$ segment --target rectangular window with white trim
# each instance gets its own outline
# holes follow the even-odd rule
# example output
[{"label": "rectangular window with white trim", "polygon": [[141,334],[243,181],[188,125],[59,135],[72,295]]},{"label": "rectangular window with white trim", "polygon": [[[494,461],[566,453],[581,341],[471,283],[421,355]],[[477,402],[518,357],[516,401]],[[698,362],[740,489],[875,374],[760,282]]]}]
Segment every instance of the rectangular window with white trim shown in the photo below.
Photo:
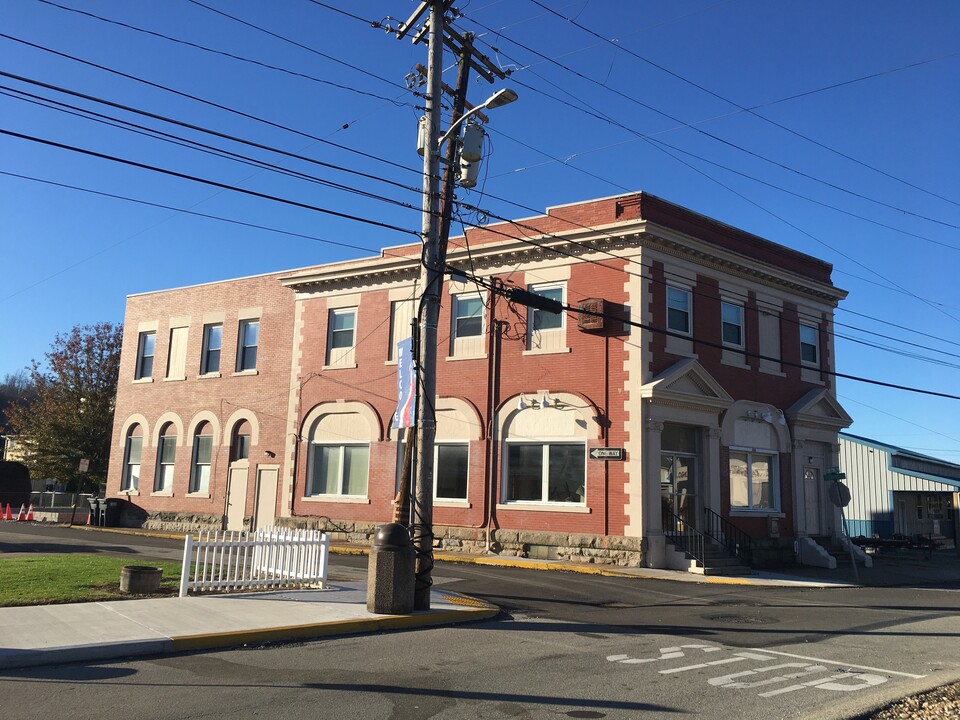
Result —
[{"label": "rectangular window with white trim", "polygon": [[367,491],[369,460],[369,444],[312,444],[310,450],[308,477],[306,492],[307,497],[325,496],[366,497]]},{"label": "rectangular window with white trim", "polygon": [[744,348],[744,310],[742,305],[724,301],[721,304],[722,341],[725,346],[740,348]]},{"label": "rectangular window with white trim", "polygon": [[451,312],[451,357],[481,357],[484,353],[484,315],[485,307],[483,297],[476,293],[461,293],[453,296]]},{"label": "rectangular window with white trim", "polygon": [[510,502],[554,503],[583,505],[585,501],[586,463],[586,452],[584,443],[508,441],[506,445],[505,472],[505,501]]},{"label": "rectangular window with white trim", "polygon": [[775,454],[749,451],[731,450],[729,463],[730,485],[730,505],[732,511],[770,511],[779,509],[778,474],[778,462],[779,456]]},{"label": "rectangular window with white trim", "polygon": [[135,373],[135,379],[147,379],[152,378],[155,351],[156,335],[156,331],[139,333],[137,361]]},{"label": "rectangular window with white trim", "polygon": [[799,327],[800,335],[800,346],[801,362],[806,365],[810,365],[819,366],[820,359],[819,352],[819,331],[818,327],[801,323]]},{"label": "rectangular window with white trim", "polygon": [[[566,351],[565,318],[564,312],[556,313],[537,308],[529,307],[527,317],[528,341],[528,351],[554,352]],[[528,285],[528,291],[565,305],[565,284],[559,283]]]},{"label": "rectangular window with white trim", "polygon": [[330,310],[328,314],[327,349],[327,358],[326,365],[330,367],[353,367],[355,363],[355,344],[356,334],[357,308],[339,308]]},{"label": "rectangular window with white trim", "polygon": [[692,294],[690,290],[675,286],[667,285],[667,327],[670,331],[687,335],[692,334]]}]

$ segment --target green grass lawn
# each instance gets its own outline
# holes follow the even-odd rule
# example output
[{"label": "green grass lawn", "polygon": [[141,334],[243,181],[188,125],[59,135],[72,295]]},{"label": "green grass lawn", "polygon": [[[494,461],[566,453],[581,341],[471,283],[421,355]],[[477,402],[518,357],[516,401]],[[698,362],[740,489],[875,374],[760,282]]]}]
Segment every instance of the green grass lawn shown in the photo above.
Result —
[{"label": "green grass lawn", "polygon": [[179,562],[143,562],[135,559],[83,554],[54,554],[31,557],[0,558],[0,606],[13,606],[113,600],[135,597],[145,597],[119,593],[121,569],[128,565],[146,565],[163,568],[160,592],[155,595],[174,595],[178,592],[181,566]]}]

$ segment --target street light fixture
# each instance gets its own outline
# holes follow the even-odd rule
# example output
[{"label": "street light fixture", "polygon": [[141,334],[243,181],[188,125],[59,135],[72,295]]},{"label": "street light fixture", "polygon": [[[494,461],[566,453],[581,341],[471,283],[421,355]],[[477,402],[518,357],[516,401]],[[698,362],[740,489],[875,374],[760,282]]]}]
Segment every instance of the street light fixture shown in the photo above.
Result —
[{"label": "street light fixture", "polygon": [[459,127],[467,118],[485,109],[492,110],[511,103],[518,99],[517,93],[511,89],[504,88],[497,91],[481,104],[474,107],[459,118],[438,141],[437,145],[437,149],[441,148],[443,144]]}]

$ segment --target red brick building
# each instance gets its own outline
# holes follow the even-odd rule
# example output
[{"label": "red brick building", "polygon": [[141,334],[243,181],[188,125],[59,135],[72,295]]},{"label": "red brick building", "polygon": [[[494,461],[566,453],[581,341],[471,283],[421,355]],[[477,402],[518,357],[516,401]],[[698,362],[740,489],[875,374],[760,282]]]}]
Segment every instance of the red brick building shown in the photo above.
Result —
[{"label": "red brick building", "polygon": [[[574,306],[600,310],[602,317],[571,312],[560,314],[514,305],[488,287],[449,279],[443,290],[438,352],[435,532],[445,548],[665,567],[687,563],[674,545],[752,537],[753,563],[786,562],[794,558],[794,539],[812,547],[839,533],[838,518],[821,490],[823,471],[838,464],[838,431],[852,422],[834,398],[832,316],[845,292],[831,284],[831,265],[643,193],[550,208],[544,216],[488,226],[451,240],[446,262],[491,285],[527,289]],[[108,494],[130,498],[125,522],[182,529],[202,527],[235,529],[279,523],[318,526],[360,541],[392,515],[403,443],[390,421],[396,408],[396,342],[409,336],[418,289],[420,247],[386,248],[379,257],[129,297]]]}]

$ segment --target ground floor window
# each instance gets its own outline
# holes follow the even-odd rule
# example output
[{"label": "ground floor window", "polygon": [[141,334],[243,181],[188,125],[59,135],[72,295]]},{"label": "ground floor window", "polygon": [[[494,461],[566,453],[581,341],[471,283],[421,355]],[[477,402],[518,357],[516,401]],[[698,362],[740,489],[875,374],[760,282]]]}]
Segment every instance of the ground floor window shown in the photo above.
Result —
[{"label": "ground floor window", "polygon": [[[469,470],[469,445],[465,442],[437,442],[434,447],[434,499],[439,500],[454,500],[463,501],[467,499],[467,490]],[[405,441],[406,431],[401,429],[401,437],[398,443],[397,466],[397,489],[399,489],[400,478],[402,471],[406,443]]]},{"label": "ground floor window", "polygon": [[212,432],[207,422],[197,430],[194,440],[193,457],[189,492],[194,493],[204,494],[209,493],[213,441]]},{"label": "ground floor window", "polygon": [[369,446],[365,444],[341,445],[314,444],[311,448],[306,496],[330,495],[366,497],[367,493],[369,458]]},{"label": "ground floor window", "polygon": [[124,466],[121,487],[121,491],[138,491],[141,466],[142,442],[142,432],[139,426],[134,426],[129,432],[126,439],[125,448]]},{"label": "ground floor window", "polygon": [[729,466],[730,474],[730,509],[757,510],[768,510],[777,509],[777,454],[772,454],[731,450]]},{"label": "ground floor window", "polygon": [[508,442],[506,446],[506,501],[552,502],[584,504],[585,500],[585,447],[584,443]]}]

